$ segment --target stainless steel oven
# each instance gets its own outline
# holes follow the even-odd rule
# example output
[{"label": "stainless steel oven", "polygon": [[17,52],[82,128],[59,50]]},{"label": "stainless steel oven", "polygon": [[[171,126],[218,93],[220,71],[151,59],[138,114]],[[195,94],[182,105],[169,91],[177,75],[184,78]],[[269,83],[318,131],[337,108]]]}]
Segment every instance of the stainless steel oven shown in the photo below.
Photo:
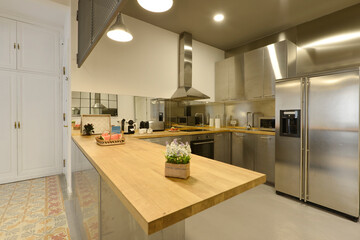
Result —
[{"label": "stainless steel oven", "polygon": [[214,135],[212,134],[200,134],[202,135],[198,135],[192,136],[191,142],[190,142],[192,153],[198,155],[212,159],[214,159]]}]

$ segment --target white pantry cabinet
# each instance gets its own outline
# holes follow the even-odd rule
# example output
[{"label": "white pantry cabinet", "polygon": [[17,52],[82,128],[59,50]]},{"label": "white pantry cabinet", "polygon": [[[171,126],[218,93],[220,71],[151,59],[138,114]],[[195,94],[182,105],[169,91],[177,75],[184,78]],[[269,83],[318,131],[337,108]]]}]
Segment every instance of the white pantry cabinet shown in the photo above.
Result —
[{"label": "white pantry cabinet", "polygon": [[20,74],[18,77],[18,121],[22,124],[18,128],[18,144],[19,148],[18,157],[18,176],[30,177],[34,175],[46,175],[57,174],[61,167],[60,151],[61,139],[59,130],[61,131],[60,124],[61,116],[59,104],[60,94],[59,77],[34,74]]},{"label": "white pantry cabinet", "polygon": [[13,69],[40,73],[53,74],[58,74],[60,69],[59,64],[60,61],[59,57],[60,35],[58,31],[51,29],[27,23],[20,22],[4,18],[0,18],[0,68]]},{"label": "white pantry cabinet", "polygon": [[16,21],[11,20],[4,18],[0,18],[0,68],[15,69],[16,69],[16,54],[17,50],[16,39]]},{"label": "white pantry cabinet", "polygon": [[61,162],[61,120],[60,105],[59,101],[60,97],[60,85],[58,76],[48,76],[43,74],[27,73],[20,73],[5,71],[0,71],[0,99],[3,103],[2,114],[0,120],[1,141],[0,148],[1,155],[0,160],[0,184],[10,182],[61,173],[62,169]]},{"label": "white pantry cabinet", "polygon": [[0,154],[1,152],[0,161],[0,184],[4,182],[9,181],[9,179],[14,179],[17,175],[17,128],[16,130],[17,122],[17,115],[16,82],[16,74],[12,72],[8,72],[0,71],[0,101],[2,105],[0,121],[0,131],[1,135]]}]

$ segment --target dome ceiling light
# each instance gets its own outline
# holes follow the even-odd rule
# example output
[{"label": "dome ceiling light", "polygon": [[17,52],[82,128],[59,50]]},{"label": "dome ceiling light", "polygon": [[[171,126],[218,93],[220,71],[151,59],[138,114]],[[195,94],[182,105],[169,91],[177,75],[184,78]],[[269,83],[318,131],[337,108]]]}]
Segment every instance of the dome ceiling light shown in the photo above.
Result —
[{"label": "dome ceiling light", "polygon": [[158,13],[161,12],[165,12],[169,10],[173,5],[173,0],[137,0],[140,6],[149,11]]}]

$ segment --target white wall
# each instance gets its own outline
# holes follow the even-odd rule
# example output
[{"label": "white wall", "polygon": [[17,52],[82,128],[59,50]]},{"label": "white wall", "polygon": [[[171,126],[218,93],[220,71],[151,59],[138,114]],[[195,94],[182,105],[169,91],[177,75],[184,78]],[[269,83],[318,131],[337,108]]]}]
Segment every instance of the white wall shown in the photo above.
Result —
[{"label": "white wall", "polygon": [[[119,43],[108,39],[105,34],[98,44],[80,69],[76,68],[76,57],[77,49],[72,47],[72,91],[100,92],[127,95],[156,97],[163,98],[170,98],[177,88],[178,74],[178,44],[179,38],[178,34],[165,30],[139,20],[124,15],[124,21],[128,28],[132,33],[134,37],[133,41],[126,43]],[[193,86],[197,89],[210,96],[214,101],[215,89],[215,62],[224,59],[224,51],[212,47],[193,40]],[[77,23],[75,20],[75,13],[76,5],[72,2],[72,30],[73,40],[72,46],[77,46]]]},{"label": "white wall", "polygon": [[67,0],[0,0],[0,14],[4,16],[9,16],[13,17],[18,18],[24,21],[30,21],[46,25],[63,28],[66,14],[69,10],[69,6],[67,6]]}]

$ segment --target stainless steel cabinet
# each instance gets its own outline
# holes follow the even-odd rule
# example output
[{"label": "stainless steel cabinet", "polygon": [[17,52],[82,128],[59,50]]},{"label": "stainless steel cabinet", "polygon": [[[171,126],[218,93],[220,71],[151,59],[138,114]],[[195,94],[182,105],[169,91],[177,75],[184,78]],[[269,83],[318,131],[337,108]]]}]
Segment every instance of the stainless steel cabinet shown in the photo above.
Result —
[{"label": "stainless steel cabinet", "polygon": [[232,164],[241,167],[263,173],[267,175],[267,181],[274,184],[275,160],[275,136],[257,135],[245,133],[232,133]]},{"label": "stainless steel cabinet", "polygon": [[244,54],[244,58],[245,66],[244,64],[245,86],[245,95],[246,99],[255,99],[263,97],[263,88],[264,66],[264,48],[260,48],[252,51],[247,52]]},{"label": "stainless steel cabinet", "polygon": [[275,43],[262,48],[247,52],[244,55],[244,73],[245,95],[246,99],[255,99],[271,97],[275,97],[275,80],[294,76],[296,72],[296,45],[288,41],[284,41]]},{"label": "stainless steel cabinet", "polygon": [[230,60],[226,59],[225,60],[217,62],[215,65],[215,100],[218,101],[223,101],[227,100],[228,94],[229,85],[228,84],[228,76],[229,72],[228,69],[229,61]]},{"label": "stainless steel cabinet", "polygon": [[215,65],[215,101],[239,100],[244,99],[244,84],[243,55],[233,56],[222,61],[217,62]]},{"label": "stainless steel cabinet", "polygon": [[225,163],[231,163],[231,133],[217,133],[215,134],[214,135],[214,142],[215,140],[214,147],[214,159]]},{"label": "stainless steel cabinet", "polygon": [[255,152],[255,135],[251,134],[241,133],[232,133],[232,152],[231,150],[232,158],[232,164],[241,167],[252,170],[254,170]]},{"label": "stainless steel cabinet", "polygon": [[255,149],[256,149],[255,156],[255,171],[260,172],[266,174],[267,180],[267,182],[272,183],[274,183],[275,177],[275,136],[257,135],[256,134]]}]

